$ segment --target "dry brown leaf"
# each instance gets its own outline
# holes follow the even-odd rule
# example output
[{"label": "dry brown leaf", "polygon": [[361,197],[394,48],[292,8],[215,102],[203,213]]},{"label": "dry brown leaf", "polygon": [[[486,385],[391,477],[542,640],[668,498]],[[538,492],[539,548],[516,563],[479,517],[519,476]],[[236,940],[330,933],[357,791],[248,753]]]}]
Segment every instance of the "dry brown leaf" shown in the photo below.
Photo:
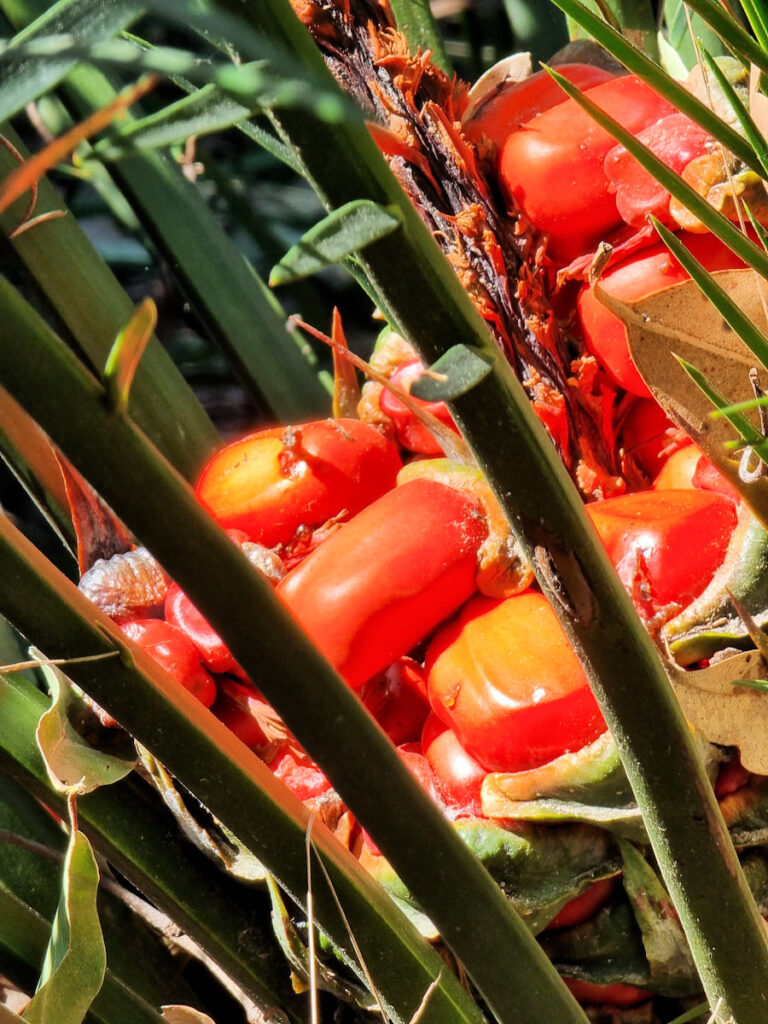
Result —
[{"label": "dry brown leaf", "polygon": [[[735,431],[725,419],[711,419],[712,404],[680,366],[675,356],[681,357],[697,368],[722,393],[733,403],[754,398],[748,372],[759,362],[694,283],[690,281],[658,292],[632,303],[627,303],[608,295],[597,283],[596,292],[600,300],[623,320],[627,327],[632,358],[655,398],[675,422],[685,430],[721,471],[732,481],[738,481],[738,461],[730,456],[725,444],[735,439]],[[712,275],[742,310],[765,332],[767,325],[755,273],[749,270],[719,272]],[[742,494],[746,485],[754,496],[753,511],[767,525],[760,508],[768,507],[768,481],[762,478],[751,484],[738,483]],[[758,428],[759,419],[748,414]]]},{"label": "dry brown leaf", "polygon": [[162,1006],[162,1014],[163,1020],[170,1024],[215,1024],[215,1021],[208,1015],[188,1006],[174,1004]]},{"label": "dry brown leaf", "polygon": [[705,669],[689,672],[667,661],[665,667],[685,717],[708,741],[722,745],[738,747],[743,765],[749,771],[763,775],[768,775],[768,694],[733,685],[736,679],[768,679],[768,665],[758,651],[748,651],[716,662]]},{"label": "dry brown leaf", "polygon": [[469,102],[462,116],[462,123],[466,124],[483,104],[499,93],[505,86],[522,81],[531,76],[533,72],[533,64],[531,52],[518,52],[500,60],[479,77],[470,90],[468,96]]}]

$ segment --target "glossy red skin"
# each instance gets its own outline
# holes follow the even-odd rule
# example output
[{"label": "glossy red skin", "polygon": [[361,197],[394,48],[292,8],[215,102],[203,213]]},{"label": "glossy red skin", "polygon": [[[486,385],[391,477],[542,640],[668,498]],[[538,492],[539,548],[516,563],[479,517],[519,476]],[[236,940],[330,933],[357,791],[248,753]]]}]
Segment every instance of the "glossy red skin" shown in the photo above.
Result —
[{"label": "glossy red skin", "polygon": [[220,691],[212,710],[222,723],[247,746],[253,749],[262,749],[270,742],[254,712],[259,704],[267,712],[270,706],[259,697],[253,687],[240,684],[228,679]]},{"label": "glossy red skin", "polygon": [[739,494],[724,475],[702,454],[700,449],[692,443],[674,453],[668,458],[653,483],[653,490],[694,488],[723,494],[737,503],[740,499]]},{"label": "glossy red skin", "polygon": [[657,490],[624,495],[587,505],[587,511],[624,585],[631,590],[638,565],[638,555],[642,555],[642,567],[651,590],[650,612],[674,603],[683,608],[702,592],[723,560],[737,517],[735,504],[723,495],[695,490]]},{"label": "glossy red skin", "polygon": [[546,928],[552,930],[570,927],[590,919],[607,902],[614,888],[614,880],[610,878],[599,880],[591,885],[582,893],[567,903],[552,920]]},{"label": "glossy red skin", "polygon": [[426,685],[421,667],[411,658],[401,658],[394,662],[381,677],[371,681],[365,688],[362,702],[396,746],[419,740],[430,708],[426,693]]},{"label": "glossy red skin", "polygon": [[722,494],[738,503],[741,499],[739,494],[729,481],[716,467],[712,462],[702,455],[695,467],[692,479],[692,483],[695,488]]},{"label": "glossy red skin", "polygon": [[625,451],[633,456],[641,468],[649,478],[654,479],[661,471],[670,456],[682,447],[687,446],[691,442],[668,417],[660,405],[653,398],[637,400],[632,406],[623,423],[621,430],[621,444]]},{"label": "glossy red skin", "polygon": [[734,755],[729,761],[722,765],[718,773],[714,788],[715,794],[718,799],[722,799],[740,789],[748,783],[752,774],[744,768],[738,755]]},{"label": "glossy red skin", "polygon": [[[288,543],[302,525],[314,528],[343,513],[352,516],[393,486],[401,464],[397,451],[376,427],[358,420],[339,419],[318,421],[288,428],[280,427],[252,434],[225,447],[212,458],[201,475],[196,491],[198,498],[222,526],[241,529],[252,540],[270,547]],[[293,448],[284,442],[291,437],[296,443]]]},{"label": "glossy red skin", "polygon": [[[604,170],[616,194],[617,209],[623,220],[635,227],[644,227],[648,215],[655,216],[664,223],[675,226],[669,214],[670,193],[656,181],[621,144],[609,151],[604,162]],[[679,174],[691,160],[707,152],[712,137],[683,113],[675,112],[655,123],[637,134],[638,140],[643,143],[666,165]]]},{"label": "glossy red skin", "polygon": [[488,533],[479,503],[456,490],[424,477],[407,482],[384,495],[331,535],[277,586],[277,594],[326,657],[353,687],[357,687],[413,648],[475,592],[476,553]]},{"label": "glossy red skin", "polygon": [[[606,156],[616,141],[570,98],[536,117],[510,135],[502,147],[499,176],[502,189],[539,231],[549,235],[548,256],[557,263],[565,264],[593,248],[609,232],[622,222],[603,165]],[[589,98],[632,133],[636,133],[673,112],[674,108],[634,76],[629,75],[611,80],[586,91]]]},{"label": "glossy red skin", "polygon": [[216,698],[216,687],[213,679],[203,666],[196,649],[183,632],[172,625],[160,619],[145,619],[122,623],[121,628],[128,638],[139,646],[170,675],[205,706],[210,707]]},{"label": "glossy red skin", "polygon": [[435,774],[419,743],[408,743],[398,746],[398,754],[424,790],[438,806],[442,806],[443,800],[441,789]]},{"label": "glossy red skin", "polygon": [[426,659],[428,690],[433,710],[450,726],[467,752],[487,770],[513,772],[537,767],[569,751],[578,750],[598,737],[607,728],[581,668],[547,600],[540,593],[529,591],[505,600],[475,597],[452,623],[440,631],[429,646]]},{"label": "glossy red skin", "polygon": [[203,663],[213,673],[232,673],[243,676],[243,671],[219,636],[177,584],[173,583],[169,588],[165,603],[165,619],[184,633],[195,647]]},{"label": "glossy red skin", "polygon": [[433,712],[426,720],[422,736],[422,748],[437,780],[438,785],[450,814],[456,817],[482,817],[481,786],[488,772],[464,750],[454,732]]},{"label": "glossy red skin", "polygon": [[316,764],[306,755],[301,755],[286,745],[267,763],[274,776],[280,780],[296,796],[303,801],[309,800],[321,796],[333,787]]},{"label": "glossy red skin", "polygon": [[652,484],[653,490],[690,489],[694,487],[693,477],[698,461],[702,456],[700,450],[692,443],[671,454],[664,462],[661,469],[654,479]]},{"label": "glossy red skin", "polygon": [[653,993],[633,986],[618,983],[609,985],[599,985],[576,979],[564,978],[565,983],[579,1003],[590,1005],[601,1005],[621,1007],[629,1007],[637,1005],[651,998]]},{"label": "glossy red skin", "polygon": [[[443,807],[443,801],[438,782],[430,765],[422,753],[419,744],[411,743],[396,747],[401,759],[421,787],[438,807]],[[381,857],[381,851],[365,829],[361,829],[362,837],[366,853]]]},{"label": "glossy red skin", "polygon": [[[443,455],[443,449],[427,428],[403,402],[388,390],[383,389],[379,401],[381,410],[394,424],[398,443],[404,448],[414,453],[432,455]],[[390,378],[392,384],[407,392],[415,381],[424,375],[424,365],[418,360],[410,360],[400,365]],[[420,407],[437,418],[444,425],[458,434],[456,426],[446,404],[442,402],[428,402],[412,398]]]},{"label": "glossy red skin", "polygon": [[[510,134],[539,114],[565,101],[567,97],[561,88],[546,71],[541,70],[521,81],[505,87],[479,107],[477,111],[464,125],[465,134],[478,146],[483,142],[484,137],[500,148]],[[557,70],[582,90],[587,90],[615,77],[609,72],[593,65],[574,63],[558,65]]]},{"label": "glossy red skin", "polygon": [[[599,301],[593,289],[584,286],[579,293],[576,305],[581,329],[587,348],[600,362],[617,383],[631,393],[646,398],[650,398],[650,392],[634,364],[629,351],[626,329],[622,321]],[[690,277],[661,242],[643,250],[607,271],[600,278],[598,286],[611,296],[629,302],[635,301],[662,289],[687,281]],[[713,235],[683,232],[678,236],[709,272],[744,268],[744,263]]]}]

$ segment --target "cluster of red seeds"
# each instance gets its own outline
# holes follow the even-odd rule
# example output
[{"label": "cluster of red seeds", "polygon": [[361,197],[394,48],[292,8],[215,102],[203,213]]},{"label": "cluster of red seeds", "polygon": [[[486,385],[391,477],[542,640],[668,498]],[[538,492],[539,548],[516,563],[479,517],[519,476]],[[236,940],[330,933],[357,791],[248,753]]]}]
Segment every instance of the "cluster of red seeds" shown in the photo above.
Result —
[{"label": "cluster of red seeds", "polygon": [[[422,785],[450,817],[483,816],[482,784],[487,774],[531,771],[598,738],[606,727],[580,666],[547,602],[524,571],[502,592],[485,587],[477,567],[491,530],[487,507],[473,489],[427,461],[443,454],[434,434],[397,395],[378,385],[361,402],[361,420],[330,420],[262,431],[227,446],[206,466],[196,490],[201,502],[276,586],[277,595],[386,731]],[[601,285],[621,298],[633,298],[684,279],[684,272],[645,232],[644,217],[650,211],[670,222],[670,199],[665,193],[545,78],[536,76],[486,105],[468,129],[488,152],[497,147],[501,185],[548,241],[547,256],[560,271],[588,264],[591,249],[607,235],[632,254],[609,268]],[[737,498],[728,484],[690,443],[669,454],[669,421],[651,397],[630,358],[623,327],[582,284],[575,303],[582,339],[618,387],[628,393],[619,442],[634,449],[653,486],[592,504],[587,509],[606,550],[651,629],[671,617],[701,594],[722,561],[737,519]],[[123,629],[267,761],[275,774],[303,800],[322,800],[331,788],[320,770],[308,759],[183,592],[172,584],[165,597],[164,617],[126,622]],[[635,78],[576,68],[567,71],[599,103],[679,170],[707,151],[708,138]],[[392,385],[406,392],[424,368],[401,340],[379,359]],[[554,927],[569,925],[592,913],[611,890],[603,881],[557,916]],[[709,234],[685,239],[712,270],[737,263]],[[378,855],[366,834],[352,826],[347,839],[366,856]],[[456,429],[444,404],[419,402],[447,428]],[[402,469],[420,461],[418,474]]]}]

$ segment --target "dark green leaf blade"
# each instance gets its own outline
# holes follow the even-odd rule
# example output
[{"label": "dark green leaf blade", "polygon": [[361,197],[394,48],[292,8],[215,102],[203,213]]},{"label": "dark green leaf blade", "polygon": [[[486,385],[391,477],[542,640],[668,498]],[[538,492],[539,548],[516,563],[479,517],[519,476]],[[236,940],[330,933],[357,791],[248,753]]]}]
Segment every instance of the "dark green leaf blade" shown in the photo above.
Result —
[{"label": "dark green leaf blade", "polygon": [[106,954],[96,905],[99,871],[89,842],[83,833],[73,828],[64,864],[61,896],[41,977],[41,985],[25,1012],[25,1020],[32,1024],[81,1024],[86,1012],[101,988],[106,970]]},{"label": "dark green leaf blade", "polygon": [[492,371],[493,365],[484,354],[470,346],[460,344],[451,348],[429,368],[429,372],[425,374],[412,385],[410,393],[415,397],[427,401],[449,401],[468,392]]},{"label": "dark green leaf blade", "polygon": [[[108,4],[95,4],[88,0],[60,0],[52,5],[15,37],[10,47],[0,56],[0,121],[4,121],[59,82],[77,62],[77,56],[69,51],[75,45],[91,44],[110,37],[136,20],[141,14],[144,5],[130,0],[115,0]],[[60,36],[60,56],[52,53],[35,58],[23,52],[23,45],[39,38],[47,36],[53,32]],[[4,6],[6,10],[17,6],[16,0],[9,0]]]},{"label": "dark green leaf blade", "polygon": [[[454,935],[461,926],[472,945],[482,941],[495,918],[492,934],[506,936],[498,963],[508,965],[511,943],[525,956],[525,970],[541,980],[527,996],[530,1005],[543,998],[545,1006],[529,1020],[551,1021],[554,1006],[563,1021],[583,1022],[583,1013],[558,980],[549,964],[503,896],[413,778],[384,735],[362,709],[355,694],[322,659],[240,551],[198,505],[193,495],[156,455],[132,425],[108,413],[101,398],[73,358],[7,284],[0,283],[3,310],[23,315],[18,332],[26,338],[22,367],[17,352],[8,360],[0,347],[0,376],[11,391],[20,388],[68,454],[78,448],[77,460],[115,510],[138,533],[217,630],[242,665],[311,755],[323,764],[346,803],[364,822],[444,935],[442,920],[456,914],[463,925],[450,925]],[[167,734],[146,710],[138,716],[133,697],[114,685],[94,687],[92,675],[86,692],[126,725],[182,779],[189,774],[188,746]],[[220,768],[195,781],[196,794],[242,841],[263,844],[264,823],[253,820],[248,787],[219,785]],[[448,974],[433,994],[423,1020],[444,1021],[450,1007],[467,1016],[467,1006]],[[240,773],[255,771],[239,744],[234,747],[223,725],[210,716],[203,716],[205,729],[198,728],[198,763],[203,749],[212,757],[210,737],[223,734],[222,742],[237,755]],[[77,401],[78,415],[61,420],[45,398],[48,383],[39,376],[42,364]],[[446,884],[460,885],[469,894],[459,907],[444,904]],[[345,883],[353,907],[376,885],[356,877],[357,892]],[[134,473],[145,482],[140,494],[119,485],[121,474]],[[437,877],[431,855],[437,844],[442,850],[443,877]],[[382,804],[377,781],[386,773],[391,800]],[[403,972],[399,970],[394,997],[411,999],[415,992],[403,993]],[[261,764],[265,789],[273,792],[279,784]],[[416,940],[400,919],[400,942]],[[183,691],[172,698],[176,706],[195,700]],[[30,364],[34,366],[33,393],[24,386]],[[419,945],[422,968],[434,962]],[[77,431],[78,440],[63,437],[60,427]],[[516,984],[508,994],[510,1004],[519,1005]],[[159,692],[149,697],[155,710],[162,706]],[[391,941],[391,933],[381,927],[376,938]],[[298,892],[307,884],[304,858]],[[4,600],[15,600],[15,593],[0,593]],[[264,627],[253,631],[254,615]],[[412,832],[412,821],[419,820],[419,832]],[[350,940],[333,938],[344,948]],[[424,995],[425,985],[418,993],[416,1006]],[[34,340],[44,345],[43,357]]]},{"label": "dark green leaf blade", "polygon": [[200,137],[237,125],[249,116],[250,111],[223,94],[214,84],[208,84],[158,111],[134,121],[128,125],[120,128],[113,139],[95,146],[95,151],[103,160],[114,160],[133,150],[161,148],[183,143],[191,136]]},{"label": "dark green leaf blade", "polygon": [[428,0],[391,0],[391,5],[398,28],[405,34],[412,52],[430,50],[432,54],[432,61],[449,76],[453,70],[437,21]]},{"label": "dark green leaf blade", "polygon": [[[751,147],[738,132],[720,118],[708,107],[695,98],[683,85],[664,73],[656,63],[632,45],[618,32],[595,15],[579,0],[552,0],[567,14],[588,30],[593,37],[632,72],[643,79],[680,111],[688,115],[756,172],[760,174],[760,165]],[[758,66],[764,69],[768,68],[768,57],[760,51],[760,62]]]},{"label": "dark green leaf blade", "polygon": [[[712,0],[687,0],[688,6],[704,20],[739,60],[751,62],[763,71],[768,70],[768,56],[765,50],[765,36],[761,45],[732,17],[727,8]],[[762,25],[762,19],[757,19],[758,28]],[[748,11],[746,1],[743,8]]]},{"label": "dark green leaf blade", "polygon": [[340,262],[354,253],[396,230],[402,221],[399,212],[391,207],[385,207],[367,200],[359,200],[350,202],[328,214],[322,221],[312,227],[297,244],[293,246],[272,270],[269,282],[273,287],[294,282]]},{"label": "dark green leaf blade", "polygon": [[[100,373],[116,336],[131,316],[133,304],[74,217],[68,215],[41,224],[13,238],[10,242],[19,259],[56,312],[94,370]],[[131,412],[163,452],[186,477],[194,479],[220,440],[208,416],[157,339],[153,339],[141,362],[131,394]],[[39,184],[36,212],[41,214],[64,209],[60,196],[46,179]],[[3,176],[16,167],[16,160],[5,147],[0,147],[0,172]],[[7,234],[18,224],[19,212],[14,208],[0,218],[0,224]],[[24,157],[26,152],[20,139],[7,124],[1,131]]]}]

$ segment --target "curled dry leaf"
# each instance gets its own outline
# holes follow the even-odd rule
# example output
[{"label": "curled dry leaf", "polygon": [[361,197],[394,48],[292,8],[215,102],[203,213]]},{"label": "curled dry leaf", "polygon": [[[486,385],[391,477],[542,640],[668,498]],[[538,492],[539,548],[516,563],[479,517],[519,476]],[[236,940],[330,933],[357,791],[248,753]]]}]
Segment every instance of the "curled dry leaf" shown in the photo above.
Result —
[{"label": "curled dry leaf", "polygon": [[200,1011],[188,1006],[174,1004],[162,1006],[162,1018],[169,1024],[215,1024],[215,1021],[208,1015]]},{"label": "curled dry leaf", "polygon": [[472,86],[468,94],[468,103],[461,120],[464,125],[473,118],[479,108],[500,92],[505,86],[522,81],[529,77],[533,72],[532,54],[528,52],[518,52],[501,59],[478,78]]},{"label": "curled dry leaf", "polygon": [[[735,432],[726,419],[711,419],[712,403],[680,366],[677,356],[693,365],[734,404],[755,398],[748,372],[759,362],[694,283],[690,281],[655,293],[630,304],[609,295],[596,285],[598,298],[626,323],[632,358],[655,398],[670,416],[694,441],[744,495],[746,488],[754,499],[751,507],[766,525],[760,509],[765,506],[768,493],[765,477],[747,485],[739,479],[739,457],[732,458],[726,445],[735,439]],[[720,271],[712,276],[738,306],[761,330],[766,331],[767,324],[757,276],[752,270]],[[757,430],[760,424],[757,414],[747,413]]]},{"label": "curled dry leaf", "polygon": [[667,661],[665,668],[686,719],[711,742],[722,745],[738,747],[743,765],[747,770],[762,775],[768,774],[768,694],[733,684],[740,679],[764,679],[768,677],[768,665],[758,651],[750,651],[720,660],[701,670],[689,672]]}]

